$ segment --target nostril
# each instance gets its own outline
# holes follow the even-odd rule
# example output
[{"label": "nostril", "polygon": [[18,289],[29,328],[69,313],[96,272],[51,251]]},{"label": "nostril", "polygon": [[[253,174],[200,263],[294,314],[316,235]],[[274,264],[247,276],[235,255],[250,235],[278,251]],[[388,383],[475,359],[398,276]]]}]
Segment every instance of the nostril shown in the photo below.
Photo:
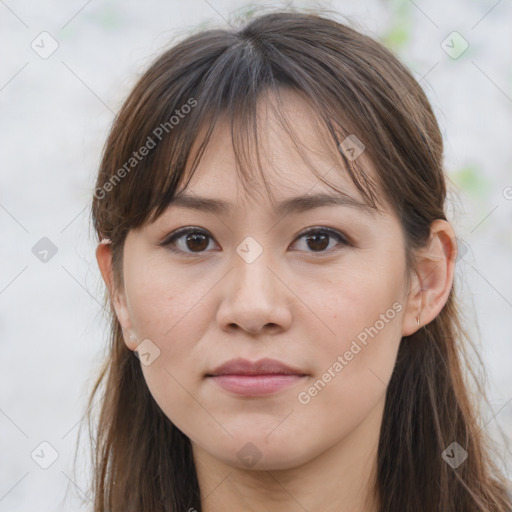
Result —
[{"label": "nostril", "polygon": [[[277,324],[273,323],[267,323],[269,324],[265,324],[264,328],[274,329],[277,328]],[[261,330],[262,329],[251,330],[246,328],[242,328],[247,332],[248,332],[252,334],[258,334]]]}]

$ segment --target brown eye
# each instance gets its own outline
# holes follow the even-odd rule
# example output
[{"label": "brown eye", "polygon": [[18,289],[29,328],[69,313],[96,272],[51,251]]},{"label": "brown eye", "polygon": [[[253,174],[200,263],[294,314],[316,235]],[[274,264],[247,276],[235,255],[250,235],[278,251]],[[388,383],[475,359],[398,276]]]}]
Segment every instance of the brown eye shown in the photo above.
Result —
[{"label": "brown eye", "polygon": [[[349,242],[339,232],[326,228],[315,228],[309,230],[298,237],[298,240],[304,239],[306,242],[306,252],[330,252],[329,246],[332,239],[333,239],[339,243],[333,245],[349,245]],[[330,248],[333,248],[332,244]]]},{"label": "brown eye", "polygon": [[307,239],[309,247],[316,251],[319,250],[321,251],[326,249],[328,247],[330,235],[323,233],[318,234],[308,235]]},{"label": "brown eye", "polygon": [[210,235],[206,232],[202,230],[187,228],[173,233],[163,241],[160,245],[166,247],[173,252],[189,254],[195,253],[199,254],[205,251],[209,245]]},{"label": "brown eye", "polygon": [[204,250],[208,247],[208,243],[207,236],[201,233],[191,233],[185,237],[185,243],[187,247],[193,251],[199,251]]}]

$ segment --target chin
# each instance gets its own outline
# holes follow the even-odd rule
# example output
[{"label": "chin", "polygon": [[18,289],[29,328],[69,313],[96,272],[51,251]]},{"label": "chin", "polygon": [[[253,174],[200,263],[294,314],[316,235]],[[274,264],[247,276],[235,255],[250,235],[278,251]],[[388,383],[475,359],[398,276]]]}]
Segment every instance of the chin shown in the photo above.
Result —
[{"label": "chin", "polygon": [[288,443],[277,437],[272,440],[272,435],[267,437],[268,434],[262,434],[261,437],[255,436],[242,436],[236,440],[230,439],[227,446],[219,452],[219,445],[212,446],[211,455],[229,465],[244,470],[285,470],[294,468],[303,464],[316,456],[304,448],[304,442],[294,441],[288,437]]}]

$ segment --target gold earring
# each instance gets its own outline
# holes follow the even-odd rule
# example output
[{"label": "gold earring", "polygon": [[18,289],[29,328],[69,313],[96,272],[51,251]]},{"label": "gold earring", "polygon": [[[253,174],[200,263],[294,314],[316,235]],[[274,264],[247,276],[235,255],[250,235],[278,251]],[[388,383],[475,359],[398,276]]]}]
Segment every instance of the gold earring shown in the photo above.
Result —
[{"label": "gold earring", "polygon": [[420,323],[420,316],[417,316],[417,324],[419,327]]}]

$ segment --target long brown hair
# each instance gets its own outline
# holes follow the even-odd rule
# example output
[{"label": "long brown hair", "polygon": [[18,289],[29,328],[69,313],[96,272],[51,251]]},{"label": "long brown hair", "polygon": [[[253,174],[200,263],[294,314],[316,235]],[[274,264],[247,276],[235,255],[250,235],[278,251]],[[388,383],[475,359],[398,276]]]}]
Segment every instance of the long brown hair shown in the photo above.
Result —
[{"label": "long brown hair", "polygon": [[[184,179],[190,158],[194,156],[190,177],[197,166],[215,123],[224,116],[230,121],[237,167],[246,185],[255,169],[244,158],[245,139],[256,134],[255,110],[262,93],[290,87],[308,101],[331,136],[326,142],[369,204],[378,209],[379,199],[387,201],[400,216],[406,243],[408,276],[415,270],[414,252],[427,244],[432,220],[445,218],[446,183],[443,168],[443,142],[435,116],[423,90],[408,71],[389,50],[371,38],[318,11],[289,9],[258,14],[235,28],[210,28],[188,34],[156,59],[138,81],[121,108],[106,142],[92,201],[92,222],[99,241],[105,236],[111,240],[114,289],[122,289],[123,244],[128,232],[156,219],[163,212]],[[394,371],[388,386],[378,449],[377,493],[381,512],[510,512],[512,506],[506,480],[492,460],[490,442],[481,423],[477,399],[486,395],[466,352],[473,345],[463,326],[454,285],[443,308],[434,320],[401,341]],[[200,495],[189,439],[162,412],[147,388],[138,360],[126,345],[108,293],[104,294],[111,328],[108,355],[90,396],[88,422],[93,444],[93,478],[91,487],[95,512],[151,512],[201,510]],[[340,143],[355,133],[377,171],[378,181],[372,180],[356,159],[348,158]],[[456,470],[446,463],[441,454],[455,440],[469,455]],[[191,156],[191,148],[203,127],[209,127],[198,152]],[[101,408],[98,419],[93,416],[93,404],[98,395]],[[472,394],[470,376],[477,386]]]}]

